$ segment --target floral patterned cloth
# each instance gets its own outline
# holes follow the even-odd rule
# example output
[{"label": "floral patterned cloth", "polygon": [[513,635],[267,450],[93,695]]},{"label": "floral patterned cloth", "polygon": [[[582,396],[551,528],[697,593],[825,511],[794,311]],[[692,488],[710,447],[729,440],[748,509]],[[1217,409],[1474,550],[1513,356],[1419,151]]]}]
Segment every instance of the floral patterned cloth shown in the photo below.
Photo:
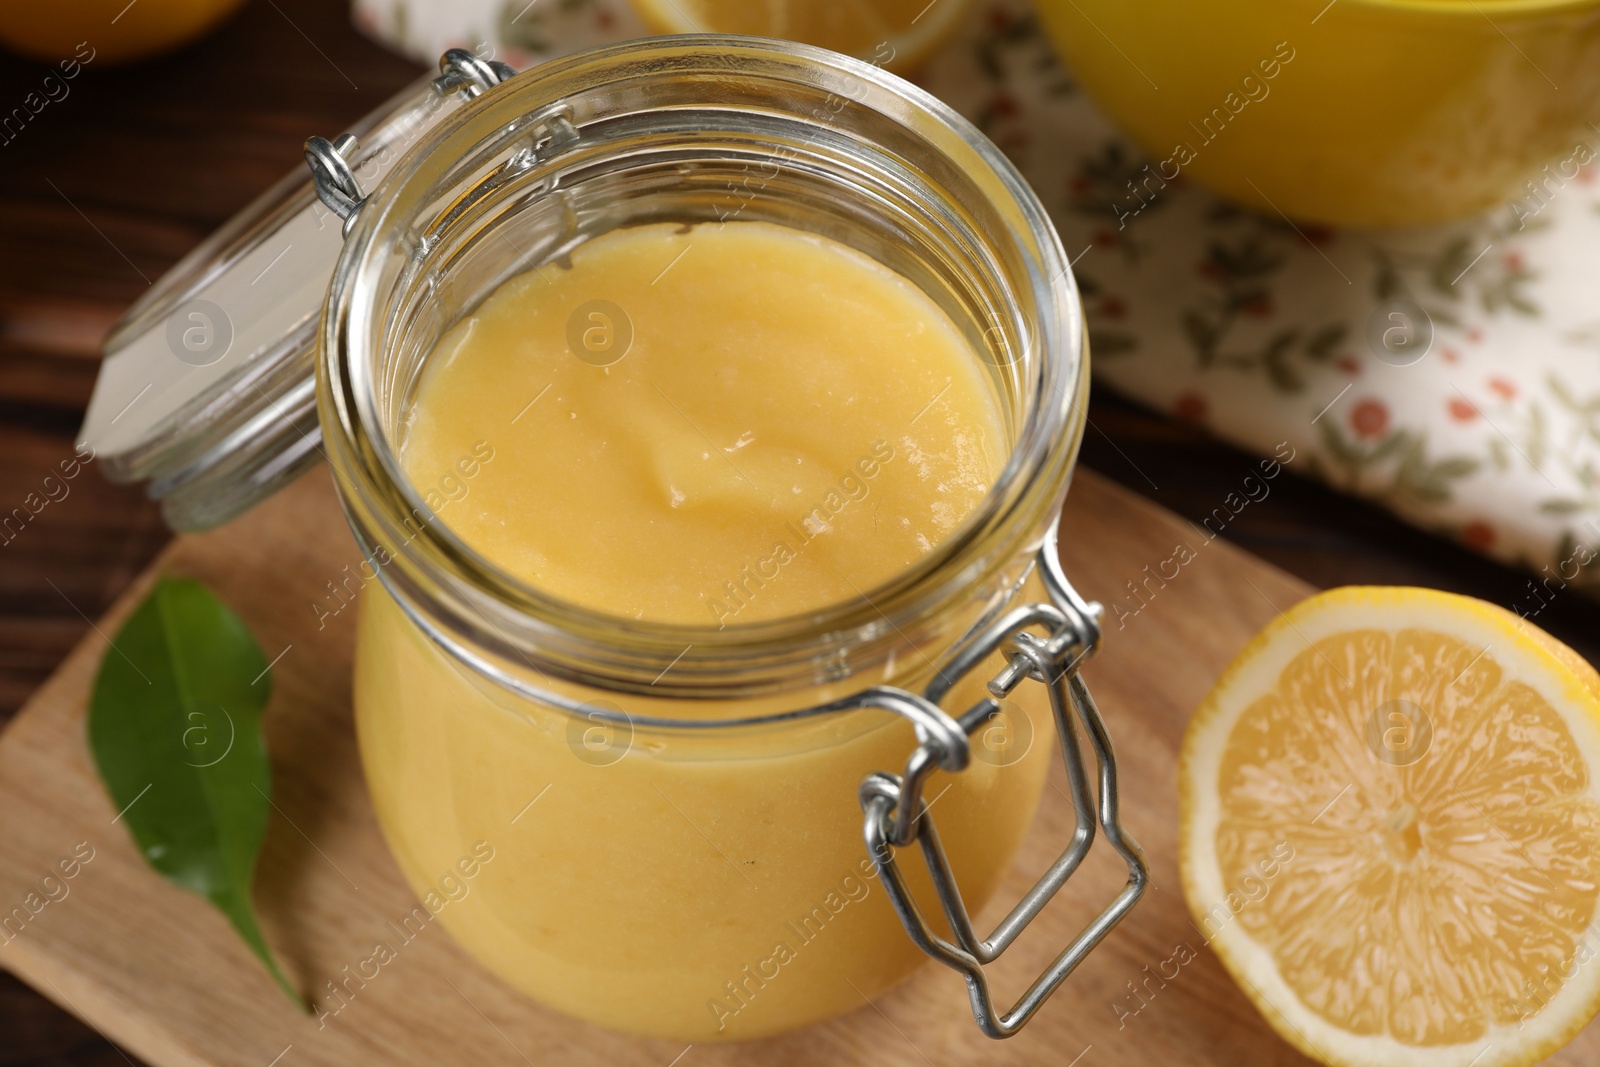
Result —
[{"label": "floral patterned cloth", "polygon": [[[1542,595],[1530,588],[1528,614],[1567,584],[1600,593],[1600,161],[1600,129],[1506,205],[1470,221],[1426,230],[1374,233],[1314,227],[1240,208],[1182,180],[1149,181],[1148,160],[1109,123],[1056,59],[1024,0],[977,0],[967,29],[915,79],[973,120],[1017,163],[1050,210],[1074,267],[1086,307],[1097,381],[1265,456],[1287,441],[1295,451],[1294,468],[1386,506],[1410,522],[1541,576]],[[401,51],[427,62],[449,46],[487,47],[516,66],[645,31],[623,0],[355,0],[356,23]]]}]

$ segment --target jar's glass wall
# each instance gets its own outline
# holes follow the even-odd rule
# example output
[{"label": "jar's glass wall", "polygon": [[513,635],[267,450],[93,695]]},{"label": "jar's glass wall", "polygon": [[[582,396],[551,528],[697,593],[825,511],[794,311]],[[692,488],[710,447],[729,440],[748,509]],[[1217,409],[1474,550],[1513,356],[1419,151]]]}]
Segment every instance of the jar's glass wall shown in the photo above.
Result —
[{"label": "jar's glass wall", "polygon": [[[1075,293],[1065,259],[1037,200],[987,141],[931,98],[867,66],[800,46],[729,40],[661,42],[561,61],[495,89],[399,164],[356,221],[324,320],[320,399],[330,458],[356,536],[383,582],[363,605],[355,699],[364,764],[384,834],[423,902],[480,960],[541,1001],[601,1024],[695,1041],[763,1034],[850,1010],[903,977],[921,960],[869,872],[855,790],[869,771],[897,771],[917,744],[911,726],[887,713],[796,714],[877,684],[920,690],[959,637],[1009,606],[1047,598],[1030,566],[1059,507],[1082,428],[1086,365]],[[514,273],[554,267],[577,244],[618,227],[660,221],[709,226],[760,220],[824,235],[876,258],[928,293],[967,336],[1001,413],[1010,457],[979,513],[920,564],[860,600],[797,617],[723,628],[659,626],[590,614],[515,582],[456,538],[402,475],[396,455],[421,370],[439,337]],[[931,782],[942,835],[969,902],[975,909],[997,881],[1033,813],[1056,742],[1043,690],[1025,685],[967,770]],[[958,686],[946,709],[963,712],[1002,665],[997,656]]]},{"label": "jar's glass wall", "polygon": [[[432,645],[377,583],[364,592],[356,678],[357,723],[365,775],[385,837],[414,889],[456,940],[513,986],[567,1014],[623,1030],[693,1042],[758,1037],[854,1010],[910,974],[925,958],[905,935],[862,844],[857,788],[867,773],[899,769],[917,743],[909,724],[888,712],[868,710],[745,729],[670,731],[567,712],[514,696]],[[1043,687],[1026,686],[977,740],[972,764],[957,775],[936,775],[926,792],[967,901],[976,910],[991,894],[1034,814],[1057,744]],[[968,707],[982,697],[982,681],[1002,666],[997,657],[953,693],[950,706]],[[594,691],[594,711],[664,712],[636,698]],[[927,915],[939,910],[920,863],[906,865]],[[896,681],[914,689],[932,672],[920,662]],[[1019,595],[1044,596],[1034,580]],[[796,707],[821,694],[795,692]],[[477,870],[469,879],[458,866],[464,858]]]},{"label": "jar's glass wall", "polygon": [[[811,48],[732,39],[668,39],[571,58],[515,78],[484,97],[399,164],[356,219],[324,320],[320,394],[329,454],[357,535],[367,549],[408,549],[383,575],[404,600],[440,605],[441,625],[504,671],[523,674],[530,659],[547,675],[593,678],[625,691],[655,690],[660,669],[691,644],[665,684],[677,692],[724,696],[734,668],[746,693],[775,692],[825,676],[873,669],[937,615],[1035,544],[1060,504],[1081,427],[1085,364],[1078,304],[1065,257],[1036,197],[992,145],[945,106],[889,75]],[[711,225],[731,216],[779,221],[824,233],[877,257],[925,289],[969,335],[992,381],[1013,442],[1010,460],[978,515],[921,562],[860,602],[834,605],[797,625],[791,619],[714,635],[641,624],[603,620],[507,578],[438,523],[401,473],[395,447],[422,360],[439,334],[509,274],[556,260],[571,244],[618,225],[671,218]]]}]

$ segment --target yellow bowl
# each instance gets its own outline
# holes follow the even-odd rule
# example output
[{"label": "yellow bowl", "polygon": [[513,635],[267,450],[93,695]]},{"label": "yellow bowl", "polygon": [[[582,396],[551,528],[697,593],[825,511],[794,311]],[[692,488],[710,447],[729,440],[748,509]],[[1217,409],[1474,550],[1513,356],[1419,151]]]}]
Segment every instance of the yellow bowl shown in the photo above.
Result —
[{"label": "yellow bowl", "polygon": [[1227,0],[1036,0],[1041,19],[1083,86],[1151,156],[1152,166],[1136,194],[1146,201],[1177,173],[1251,205],[1300,219],[1352,226],[1390,226],[1432,223],[1476,213],[1500,203],[1531,205],[1529,179],[1546,199],[1600,150],[1600,127],[1593,123],[1600,100],[1600,0]]}]

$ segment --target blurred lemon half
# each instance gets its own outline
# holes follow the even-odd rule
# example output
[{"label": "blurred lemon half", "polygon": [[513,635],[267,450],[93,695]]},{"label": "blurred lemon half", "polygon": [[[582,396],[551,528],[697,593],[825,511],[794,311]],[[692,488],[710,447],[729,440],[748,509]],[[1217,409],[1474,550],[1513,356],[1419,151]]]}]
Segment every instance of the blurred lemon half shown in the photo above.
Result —
[{"label": "blurred lemon half", "polygon": [[96,66],[130,61],[174,49],[204,34],[243,4],[243,0],[72,0],[67,3],[48,3],[37,0],[0,0],[0,44],[15,51],[49,63],[90,56]]},{"label": "blurred lemon half", "polygon": [[728,33],[780,38],[824,47],[896,71],[910,70],[927,58],[949,38],[968,9],[970,0],[701,0],[631,0],[636,10],[649,26],[658,33]]},{"label": "blurred lemon half", "polygon": [[1600,934],[1594,927],[1600,880],[1600,676],[1571,650],[1508,611],[1468,598],[1412,588],[1345,588],[1314,596],[1283,614],[1246,647],[1194,715],[1179,764],[1183,887],[1200,933],[1279,1034],[1310,1056],[1340,1067],[1504,1067],[1534,1063],[1569,1041],[1600,1007]]}]

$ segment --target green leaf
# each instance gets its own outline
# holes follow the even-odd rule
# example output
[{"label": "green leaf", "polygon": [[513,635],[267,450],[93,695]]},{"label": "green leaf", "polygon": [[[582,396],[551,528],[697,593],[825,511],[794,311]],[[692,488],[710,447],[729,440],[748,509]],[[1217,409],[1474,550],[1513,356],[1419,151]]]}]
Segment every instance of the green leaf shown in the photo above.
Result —
[{"label": "green leaf", "polygon": [[146,861],[168,880],[211,901],[223,913],[284,990],[303,1010],[309,1010],[277,965],[260,930],[250,898],[253,875],[270,814],[271,770],[259,720],[271,690],[268,662],[246,625],[197,580],[162,578],[118,632],[95,678],[88,718],[89,743],[100,775]]},{"label": "green leaf", "polygon": [[1358,466],[1363,458],[1358,451],[1348,444],[1331,421],[1321,423],[1320,431],[1324,447],[1335,459],[1348,466]]},{"label": "green leaf", "polygon": [[1418,495],[1419,488],[1426,478],[1425,463],[1423,457],[1425,446],[1424,439],[1419,436],[1406,449],[1395,473],[1394,488],[1403,495]]},{"label": "green leaf", "polygon": [[1432,467],[1431,477],[1441,479],[1455,479],[1471,475],[1479,469],[1480,463],[1475,457],[1457,456],[1441,460]]},{"label": "green leaf", "polygon": [[1377,444],[1367,457],[1368,463],[1375,463],[1385,459],[1405,448],[1410,442],[1410,436],[1408,431],[1402,429],[1394,431]]},{"label": "green leaf", "polygon": [[1542,405],[1536,402],[1529,406],[1529,419],[1527,457],[1529,464],[1536,470],[1540,470],[1544,462],[1546,450],[1546,423]]},{"label": "green leaf", "polygon": [[1435,260],[1430,273],[1430,280],[1433,287],[1439,294],[1455,299],[1459,299],[1460,294],[1455,285],[1472,261],[1472,236],[1460,236],[1450,243],[1439,258]]},{"label": "green leaf", "polygon": [[1526,316],[1533,317],[1541,317],[1541,308],[1519,290],[1508,284],[1506,291],[1506,300],[1513,309]]},{"label": "green leaf", "polygon": [[1280,391],[1294,393],[1302,391],[1305,383],[1290,365],[1288,359],[1289,352],[1298,334],[1298,329],[1291,328],[1281,332],[1271,339],[1262,351],[1262,363],[1269,379]]}]

